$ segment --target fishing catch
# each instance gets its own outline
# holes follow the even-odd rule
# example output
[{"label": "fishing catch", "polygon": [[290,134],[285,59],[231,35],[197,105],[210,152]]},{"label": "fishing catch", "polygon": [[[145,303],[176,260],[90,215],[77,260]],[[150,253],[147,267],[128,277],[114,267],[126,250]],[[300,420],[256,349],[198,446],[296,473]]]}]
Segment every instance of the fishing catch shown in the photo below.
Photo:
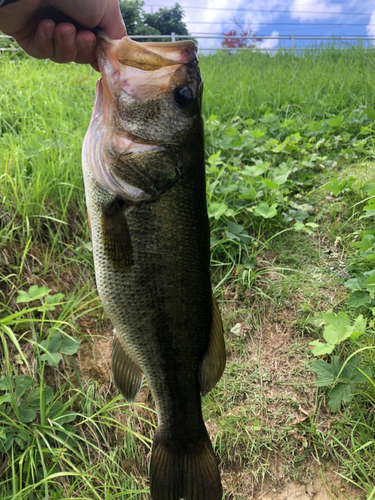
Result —
[{"label": "fishing catch", "polygon": [[97,56],[102,78],[98,80],[93,114],[83,147],[83,170],[98,292],[104,307],[115,328],[112,361],[113,380],[127,402],[134,402],[145,377],[149,385],[157,409],[158,423],[153,442],[150,469],[150,487],[152,500],[221,500],[222,490],[217,464],[202,416],[200,397],[213,388],[222,375],[225,365],[225,349],[221,316],[210,285],[209,228],[206,204],[203,124],[201,117],[202,81],[197,62],[197,47],[193,41],[170,43],[137,43],[127,37],[114,42],[104,33],[98,33]]}]

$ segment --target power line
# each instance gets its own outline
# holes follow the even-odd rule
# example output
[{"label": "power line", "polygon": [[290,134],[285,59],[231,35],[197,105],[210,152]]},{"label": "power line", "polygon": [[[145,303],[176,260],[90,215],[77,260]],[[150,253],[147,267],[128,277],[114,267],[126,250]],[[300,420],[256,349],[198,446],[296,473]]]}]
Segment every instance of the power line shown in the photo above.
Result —
[{"label": "power line", "polygon": [[[214,33],[209,36],[207,34],[199,33],[190,33],[189,37],[190,36],[198,38],[202,38],[202,35],[207,35],[203,38],[217,38],[226,39],[230,37],[222,33]],[[278,31],[278,35],[270,35],[254,34],[250,37],[255,39],[259,38],[260,39],[269,39],[274,36],[281,37],[279,36],[285,37],[289,37],[284,39],[290,39],[290,33],[279,33]],[[347,37],[349,35],[337,35],[328,37],[334,41],[340,41],[343,37]],[[358,38],[354,36],[349,39],[352,40],[357,40],[373,42],[375,38]],[[242,39],[242,34],[237,34],[232,38],[238,39]],[[320,38],[320,35],[314,35],[315,38]],[[299,36],[298,32],[292,35]],[[276,38],[271,38],[272,39],[278,39]]]},{"label": "power line", "polygon": [[[352,0],[344,0],[340,1],[338,0],[334,0],[334,4],[332,5],[341,5],[350,4],[354,5],[356,3]],[[174,6],[174,4],[172,5],[168,5],[148,4],[144,4],[145,7],[157,6],[160,7],[169,8]],[[362,0],[361,3],[362,4],[363,4],[367,2],[373,4],[373,0]],[[184,7],[183,5],[179,4],[182,8],[185,8],[190,6],[188,6]],[[202,4],[201,0],[200,3]],[[273,9],[269,10],[272,11],[272,10]]]},{"label": "power line", "polygon": [[362,27],[371,26],[375,26],[375,24],[364,24],[342,23],[334,23],[330,24],[324,23],[325,24],[317,23],[282,23],[275,21],[276,22],[271,21],[267,23],[259,23],[257,22],[253,23],[249,23],[245,21],[236,23],[237,22],[214,22],[192,21],[184,21],[185,24],[200,24],[215,25],[246,24],[266,25],[270,25],[297,26],[309,26],[313,27],[322,26],[334,26],[338,27],[345,26]]},{"label": "power line", "polygon": [[[276,40],[280,38],[273,38],[277,35],[267,34],[260,34],[258,33],[252,37],[254,39],[265,40],[269,39]],[[325,39],[334,41],[335,42],[339,42],[348,35],[326,35]],[[291,36],[290,32],[280,32],[276,32],[278,33],[277,37],[284,37],[279,39],[285,41],[291,40]],[[215,34],[211,37],[204,37],[210,39],[220,38],[221,39],[227,39],[228,37],[222,34]],[[363,43],[373,44],[375,39],[371,38],[367,39],[360,38],[359,40]],[[304,32],[294,32],[293,34],[295,38],[300,36],[304,36]],[[199,40],[203,37],[199,34],[191,33],[191,36]],[[310,35],[314,38],[321,39],[321,35],[315,32],[315,35]],[[234,37],[237,39],[242,39],[241,34],[238,34]],[[355,36],[349,39],[356,42],[358,40]],[[309,37],[307,39],[311,40]]]},{"label": "power line", "polygon": [[[221,32],[222,33],[217,33],[197,32],[192,32],[189,34],[193,36],[204,35],[209,35],[216,36],[216,35],[227,36]],[[356,38],[357,38],[356,35],[346,35],[334,34],[336,35],[332,35],[332,37],[349,36]],[[259,34],[259,32],[255,33],[252,33],[251,36],[258,37],[267,36],[265,35]],[[277,29],[273,29],[273,31],[282,31],[284,30],[280,30],[276,28]],[[242,36],[239,32],[238,34],[234,36]],[[287,31],[286,34],[290,35],[290,31]],[[294,34],[297,34],[297,31],[293,31]],[[365,35],[358,35],[363,37]],[[306,32],[306,29],[302,31]],[[364,37],[367,38],[367,36]]]},{"label": "power line", "polygon": [[[234,10],[244,12],[261,12],[272,13],[276,12],[279,13],[308,14],[331,15],[349,15],[362,16],[371,15],[374,13],[365,13],[343,12],[333,12],[311,11],[292,10],[264,9],[254,9],[232,8],[210,7],[190,6],[186,6],[180,5],[181,9],[202,10],[230,11]],[[157,4],[151,5],[144,5],[150,7],[155,7],[168,8],[168,6],[161,5]]]}]

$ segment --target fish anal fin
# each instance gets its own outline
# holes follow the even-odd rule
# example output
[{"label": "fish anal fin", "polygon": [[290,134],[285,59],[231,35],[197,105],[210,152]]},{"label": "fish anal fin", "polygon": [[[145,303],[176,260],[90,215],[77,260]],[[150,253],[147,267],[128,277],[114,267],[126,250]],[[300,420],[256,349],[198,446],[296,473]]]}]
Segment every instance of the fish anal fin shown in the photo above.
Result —
[{"label": "fish anal fin", "polygon": [[212,323],[208,347],[201,363],[200,372],[200,386],[201,394],[204,395],[208,393],[216,384],[220,379],[225,368],[226,360],[225,344],[223,326],[220,312],[215,298],[212,295]]},{"label": "fish anal fin", "polygon": [[133,264],[133,254],[131,238],[126,216],[124,212],[122,200],[118,200],[110,207],[103,211],[101,219],[101,232],[104,252],[110,263],[116,271],[123,272],[129,272]]},{"label": "fish anal fin", "polygon": [[152,500],[221,500],[223,495],[219,472],[209,437],[203,442],[192,446],[188,449],[180,450],[174,450],[166,446],[156,430],[154,438],[152,452],[150,468],[150,489]]},{"label": "fish anal fin", "polygon": [[116,333],[112,349],[112,369],[114,384],[125,399],[127,401],[131,403],[135,401],[142,385],[143,378],[143,374],[141,371],[128,354],[122,341]]}]

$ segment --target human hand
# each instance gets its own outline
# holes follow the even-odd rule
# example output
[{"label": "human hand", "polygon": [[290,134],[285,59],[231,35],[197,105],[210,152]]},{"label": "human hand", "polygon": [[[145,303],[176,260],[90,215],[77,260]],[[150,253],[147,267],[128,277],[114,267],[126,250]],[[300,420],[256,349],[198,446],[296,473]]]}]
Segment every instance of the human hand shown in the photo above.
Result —
[{"label": "human hand", "polygon": [[95,53],[96,36],[90,29],[98,27],[105,31],[113,39],[119,39],[126,35],[126,29],[120,12],[118,0],[17,0],[0,8],[0,30],[13,37],[16,41],[29,55],[38,59],[49,59],[59,63],[74,62],[91,65],[98,70]]}]

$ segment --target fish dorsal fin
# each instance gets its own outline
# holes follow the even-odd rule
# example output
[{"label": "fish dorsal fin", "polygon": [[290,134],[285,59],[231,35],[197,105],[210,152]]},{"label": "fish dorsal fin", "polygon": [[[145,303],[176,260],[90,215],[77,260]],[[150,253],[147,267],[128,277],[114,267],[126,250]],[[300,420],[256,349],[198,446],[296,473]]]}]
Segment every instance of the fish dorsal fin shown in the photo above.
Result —
[{"label": "fish dorsal fin", "polygon": [[200,386],[201,394],[204,395],[208,393],[216,384],[220,379],[225,368],[226,358],[224,335],[222,322],[220,312],[215,298],[212,295],[212,323],[208,347],[201,364],[200,371]]},{"label": "fish dorsal fin", "polygon": [[112,350],[112,368],[113,378],[115,385],[125,399],[127,401],[131,403],[135,401],[142,384],[143,378],[143,374],[141,371],[128,354],[122,341],[115,332],[115,337]]}]

